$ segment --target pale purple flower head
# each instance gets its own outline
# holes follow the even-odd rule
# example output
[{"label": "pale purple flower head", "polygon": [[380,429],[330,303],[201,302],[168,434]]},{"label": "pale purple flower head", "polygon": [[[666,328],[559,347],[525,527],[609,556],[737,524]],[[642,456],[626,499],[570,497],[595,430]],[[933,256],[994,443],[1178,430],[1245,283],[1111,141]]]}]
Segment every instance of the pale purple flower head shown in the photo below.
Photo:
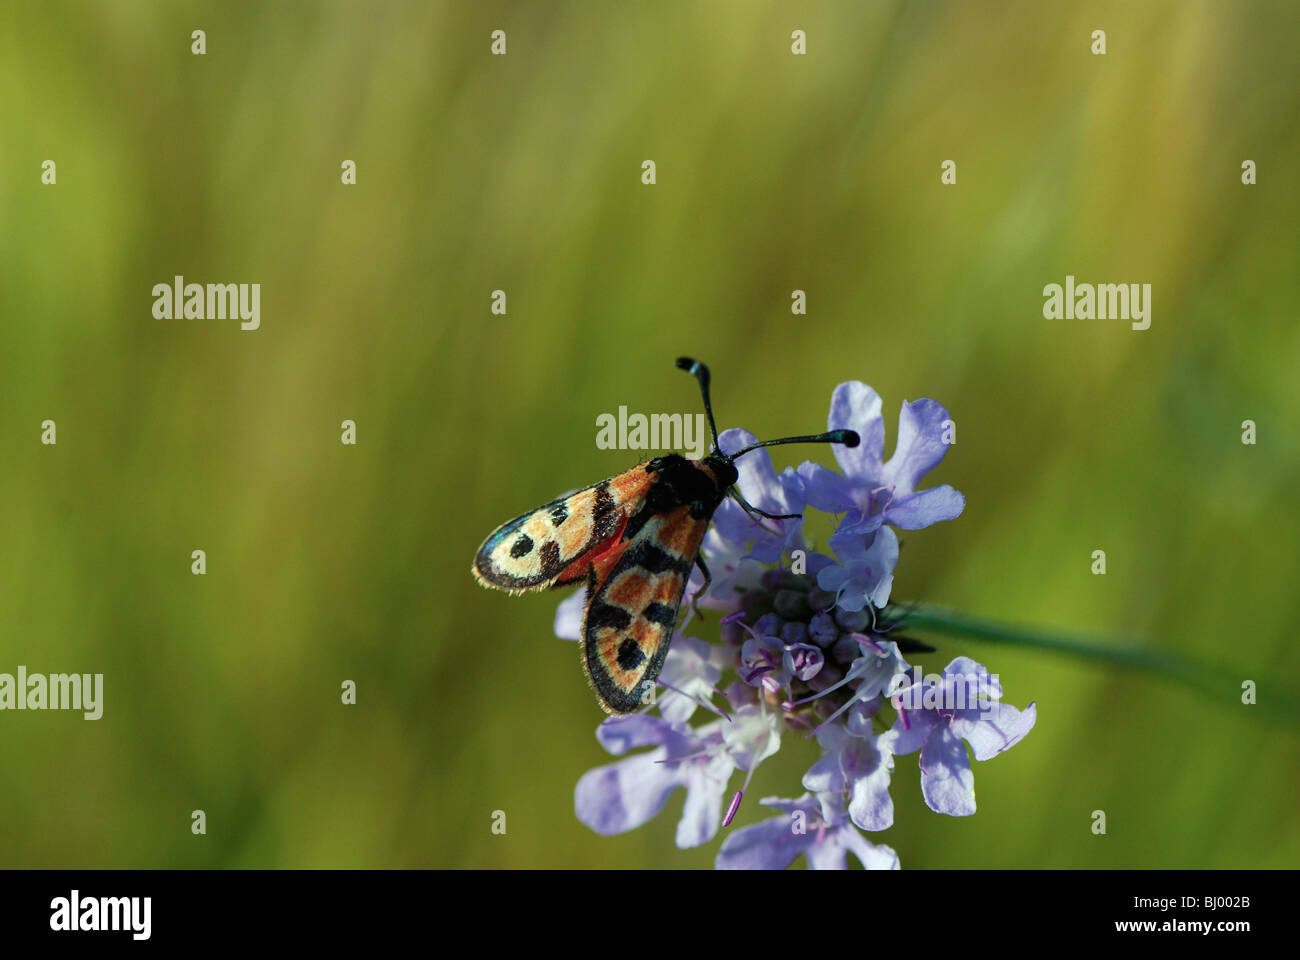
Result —
[{"label": "pale purple flower head", "polygon": [[[586,772],[575,788],[575,812],[581,821],[602,836],[633,830],[659,814],[678,790],[686,792],[675,838],[679,848],[704,844],[731,824],[756,768],[782,746],[782,733],[795,732],[798,744],[816,743],[820,755],[802,777],[805,794],[796,800],[764,799],[780,815],[730,832],[716,855],[716,868],[782,869],[803,855],[812,868],[845,868],[850,853],[868,868],[898,869],[898,856],[890,847],[871,844],[860,831],[888,831],[895,821],[890,786],[897,756],[919,752],[923,794],[932,810],[957,816],[975,812],[968,748],[982,761],[1017,743],[1035,724],[1034,704],[1022,712],[1000,702],[1002,689],[982,665],[957,657],[939,677],[911,676],[901,650],[926,652],[932,648],[891,634],[896,621],[879,612],[889,601],[899,554],[898,529],[913,530],[960,515],[965,498],[948,485],[917,490],[921,478],[941,461],[952,438],[947,410],[930,399],[902,405],[895,454],[883,463],[884,428],[880,398],[866,385],[849,381],[834,390],[827,427],[858,431],[860,447],[831,446],[842,474],[810,462],[777,474],[767,450],[759,449],[736,461],[739,492],[757,509],[778,515],[816,509],[843,516],[829,541],[835,557],[810,551],[802,519],[756,521],[732,500],[722,502],[701,547],[713,579],[699,606],[722,612],[719,644],[684,634],[714,620],[692,621],[691,598],[704,581],[693,571],[654,700],[632,715],[604,720],[596,738],[618,760]],[[577,641],[581,634],[586,591],[577,591],[556,612],[556,635]],[[756,441],[747,431],[732,429],[721,435],[721,449],[733,452]],[[970,701],[949,702],[970,676],[979,680],[981,694]],[[700,726],[689,725],[701,707],[716,715]],[[745,774],[739,791],[728,785],[737,772]]]}]

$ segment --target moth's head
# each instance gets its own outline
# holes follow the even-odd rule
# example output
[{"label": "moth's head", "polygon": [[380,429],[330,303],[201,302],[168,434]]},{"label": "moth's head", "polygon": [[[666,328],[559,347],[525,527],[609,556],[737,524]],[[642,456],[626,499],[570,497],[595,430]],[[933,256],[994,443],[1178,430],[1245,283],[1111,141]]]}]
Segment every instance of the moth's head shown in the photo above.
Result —
[{"label": "moth's head", "polygon": [[738,481],[738,472],[733,462],[733,458],[720,455],[716,453],[712,453],[701,461],[703,465],[709,468],[716,478],[720,489],[726,490]]}]

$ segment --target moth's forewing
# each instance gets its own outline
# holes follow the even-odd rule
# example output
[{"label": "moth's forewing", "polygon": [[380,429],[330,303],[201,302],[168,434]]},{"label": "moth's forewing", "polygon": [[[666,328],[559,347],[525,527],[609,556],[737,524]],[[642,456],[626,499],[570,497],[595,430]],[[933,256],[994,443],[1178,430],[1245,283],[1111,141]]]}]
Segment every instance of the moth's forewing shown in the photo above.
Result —
[{"label": "moth's forewing", "polygon": [[592,555],[618,536],[630,516],[640,509],[654,478],[641,466],[549,502],[502,525],[485,539],[476,556],[471,570],[481,584],[514,592],[542,589],[561,583],[568,583],[585,576]]}]

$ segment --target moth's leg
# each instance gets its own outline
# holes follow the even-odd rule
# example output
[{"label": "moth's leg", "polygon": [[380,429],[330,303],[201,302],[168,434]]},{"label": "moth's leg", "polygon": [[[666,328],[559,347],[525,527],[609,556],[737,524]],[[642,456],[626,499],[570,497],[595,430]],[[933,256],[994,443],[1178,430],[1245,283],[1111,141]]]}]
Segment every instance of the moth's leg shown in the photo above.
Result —
[{"label": "moth's leg", "polygon": [[740,493],[738,489],[734,489],[730,492],[733,497],[742,507],[749,516],[753,519],[755,514],[771,519],[779,520],[788,519],[802,519],[802,513],[781,515],[774,515],[759,509],[748,503]]},{"label": "moth's leg", "polygon": [[693,593],[691,601],[692,607],[696,615],[703,619],[705,617],[699,608],[698,603],[699,598],[706,592],[711,582],[711,575],[703,559],[701,554],[697,553],[695,559],[695,565],[698,566],[704,577],[704,582],[699,589]]}]

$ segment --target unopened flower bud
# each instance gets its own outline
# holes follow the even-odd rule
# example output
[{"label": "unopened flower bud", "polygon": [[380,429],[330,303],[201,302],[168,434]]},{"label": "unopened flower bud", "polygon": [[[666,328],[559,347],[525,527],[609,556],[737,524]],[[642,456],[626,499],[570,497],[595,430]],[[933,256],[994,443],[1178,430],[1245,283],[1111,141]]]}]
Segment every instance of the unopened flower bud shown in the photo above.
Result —
[{"label": "unopened flower bud", "polygon": [[821,611],[828,610],[834,606],[836,599],[836,593],[823,590],[818,587],[814,587],[809,591],[807,599],[810,609],[817,611]]},{"label": "unopened flower bud", "polygon": [[792,622],[788,622],[783,625],[780,637],[786,645],[809,643],[809,638],[808,627],[806,623]]},{"label": "unopened flower bud", "polygon": [[783,589],[776,593],[774,600],[774,610],[787,620],[802,620],[807,618],[811,611],[808,606],[806,595],[789,589]]},{"label": "unopened flower bud", "polygon": [[826,613],[814,615],[809,624],[809,641],[825,648],[833,644],[839,635],[839,629],[832,616]]},{"label": "unopened flower bud", "polygon": [[862,632],[871,621],[870,615],[866,610],[850,611],[838,608],[834,613],[834,618],[841,628],[847,632]]}]

